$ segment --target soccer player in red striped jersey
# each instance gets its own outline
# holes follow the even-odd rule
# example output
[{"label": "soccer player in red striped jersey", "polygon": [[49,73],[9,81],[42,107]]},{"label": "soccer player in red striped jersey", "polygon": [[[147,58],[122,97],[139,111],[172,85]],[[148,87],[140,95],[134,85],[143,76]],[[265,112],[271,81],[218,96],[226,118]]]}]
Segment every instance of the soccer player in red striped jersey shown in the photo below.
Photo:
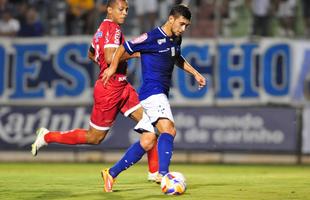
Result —
[{"label": "soccer player in red striped jersey", "polygon": [[[43,127],[38,129],[36,133],[37,137],[35,141],[32,145],[32,154],[36,156],[40,148],[51,143],[68,144],[72,145],[83,144],[98,144],[103,141],[114,122],[118,113],[121,112],[124,116],[128,116],[137,122],[142,119],[143,111],[139,101],[137,92],[126,79],[127,63],[127,59],[131,58],[140,57],[139,53],[130,55],[126,54],[122,57],[117,71],[113,77],[109,80],[108,84],[104,85],[101,79],[104,71],[108,68],[112,60],[114,53],[118,47],[124,43],[124,37],[121,30],[120,25],[123,24],[128,13],[128,4],[126,0],[109,0],[107,6],[107,18],[102,22],[94,36],[88,54],[89,58],[99,65],[100,71],[99,75],[94,87],[94,103],[92,111],[88,130],[84,129],[77,129],[66,131],[50,131]],[[151,132],[155,129],[145,126],[139,141],[132,145],[126,153],[132,159],[128,161],[128,167],[139,160],[140,160],[146,151],[148,152],[149,174],[148,180],[154,180],[158,169],[157,140],[155,133]],[[112,188],[105,184],[104,191],[111,192]]]}]

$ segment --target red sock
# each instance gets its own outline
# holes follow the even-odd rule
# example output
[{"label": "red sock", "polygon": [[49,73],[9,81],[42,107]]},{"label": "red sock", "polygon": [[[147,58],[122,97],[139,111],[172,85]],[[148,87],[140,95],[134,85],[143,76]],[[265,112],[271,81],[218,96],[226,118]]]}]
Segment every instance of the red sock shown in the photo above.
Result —
[{"label": "red sock", "polygon": [[44,137],[44,140],[48,143],[53,143],[68,144],[72,145],[77,144],[86,144],[86,136],[87,130],[83,129],[75,129],[73,130],[61,132],[59,131],[51,131],[47,133]]},{"label": "red sock", "polygon": [[148,162],[149,172],[153,173],[158,171],[158,156],[157,143],[157,139],[153,147],[147,152]]}]

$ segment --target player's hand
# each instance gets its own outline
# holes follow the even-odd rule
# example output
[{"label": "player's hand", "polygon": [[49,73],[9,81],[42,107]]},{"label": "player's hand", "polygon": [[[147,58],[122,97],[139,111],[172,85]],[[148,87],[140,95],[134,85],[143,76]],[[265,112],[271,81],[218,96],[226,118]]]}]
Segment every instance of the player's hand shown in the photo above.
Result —
[{"label": "player's hand", "polygon": [[103,74],[102,79],[101,79],[104,85],[106,85],[108,81],[111,77],[112,76],[115,74],[116,70],[112,67],[111,66],[109,67],[108,68],[104,70]]},{"label": "player's hand", "polygon": [[206,81],[205,77],[204,77],[199,73],[195,75],[195,78],[199,85],[198,89],[200,89],[204,87],[205,85],[206,87]]}]

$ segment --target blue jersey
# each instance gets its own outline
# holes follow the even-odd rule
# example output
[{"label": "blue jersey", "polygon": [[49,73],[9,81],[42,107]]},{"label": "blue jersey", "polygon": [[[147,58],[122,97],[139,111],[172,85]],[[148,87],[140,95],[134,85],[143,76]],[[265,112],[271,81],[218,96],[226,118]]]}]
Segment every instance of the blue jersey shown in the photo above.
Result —
[{"label": "blue jersey", "polygon": [[129,54],[133,54],[135,52],[140,52],[141,56],[142,73],[143,79],[143,83],[140,89],[139,94],[139,99],[143,100],[147,98],[152,95],[156,94],[165,93],[168,97],[169,90],[171,83],[171,78],[176,58],[180,56],[181,50],[180,46],[181,44],[181,37],[171,37],[167,36],[161,28],[157,26],[157,28],[134,39],[130,41],[125,42],[124,46],[126,50]]}]

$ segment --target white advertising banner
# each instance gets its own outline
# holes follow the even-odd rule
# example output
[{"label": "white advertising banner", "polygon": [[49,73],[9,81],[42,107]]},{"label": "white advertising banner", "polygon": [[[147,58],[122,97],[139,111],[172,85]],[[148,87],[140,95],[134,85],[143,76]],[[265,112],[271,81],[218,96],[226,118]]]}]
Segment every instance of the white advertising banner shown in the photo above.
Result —
[{"label": "white advertising banner", "polygon": [[[256,43],[243,39],[222,39],[218,40],[190,39],[184,38],[182,46],[182,55],[201,73],[207,78],[207,87],[198,91],[198,86],[193,77],[186,74],[180,68],[175,67],[172,83],[170,100],[172,105],[181,106],[192,106],[235,105],[239,106],[250,105],[265,105],[270,103],[291,105],[292,100],[296,103],[302,103],[309,92],[310,84],[309,66],[310,60],[310,42],[306,41],[271,39],[263,39]],[[75,36],[73,37],[35,38],[31,39],[21,38],[14,39],[0,38],[0,105],[50,105],[54,106],[72,105],[72,98],[76,105],[92,105],[92,87],[98,75],[98,67],[87,58],[87,53],[91,39],[91,36]],[[129,63],[128,80],[138,89],[141,84],[140,60],[131,60]]]},{"label": "white advertising banner", "polygon": [[292,75],[291,94],[293,102],[298,104],[302,103],[303,104],[310,102],[310,42],[302,41],[295,41],[293,44],[293,48],[294,50],[292,56],[293,56]]},{"label": "white advertising banner", "polygon": [[302,139],[302,152],[305,154],[310,154],[310,104],[303,109],[303,118]]}]

